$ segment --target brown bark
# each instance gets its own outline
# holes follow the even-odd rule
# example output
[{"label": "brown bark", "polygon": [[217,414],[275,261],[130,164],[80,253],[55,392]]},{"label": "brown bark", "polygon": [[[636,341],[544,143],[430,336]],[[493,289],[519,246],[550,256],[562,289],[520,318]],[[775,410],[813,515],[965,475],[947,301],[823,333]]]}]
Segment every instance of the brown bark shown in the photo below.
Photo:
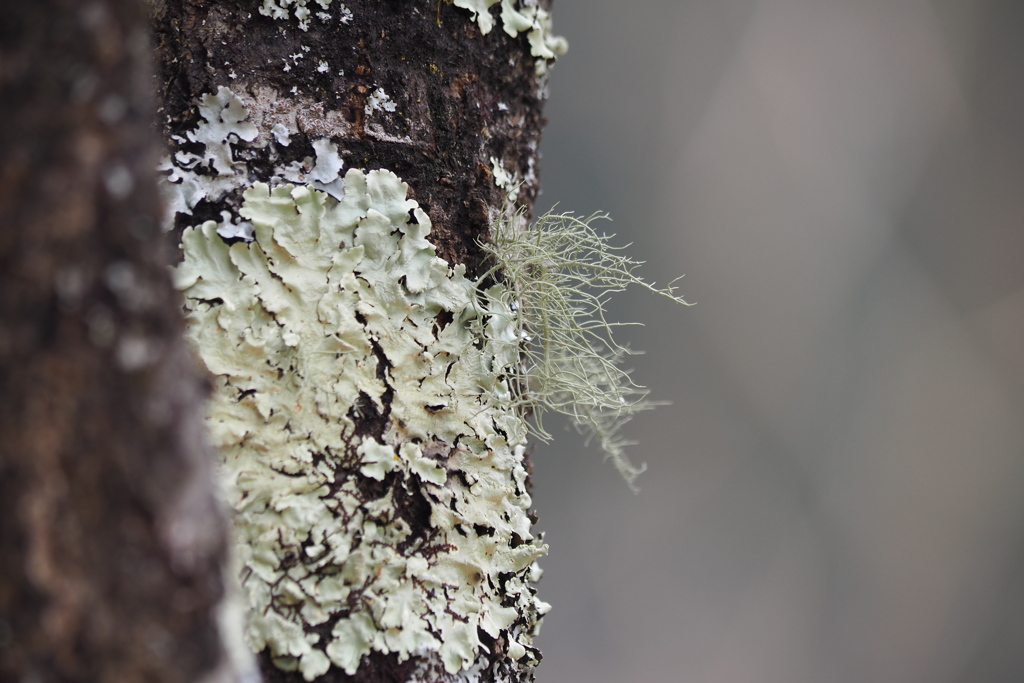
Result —
[{"label": "brown bark", "polygon": [[223,657],[213,611],[221,597],[224,525],[213,496],[201,426],[202,383],[182,342],[179,305],[159,249],[148,37],[143,6],[134,0],[7,2],[0,25],[0,278],[0,681],[198,681],[213,671]]},{"label": "brown bark", "polygon": [[[298,29],[295,20],[275,20],[260,14],[252,0],[157,0],[154,13],[161,101],[160,118],[168,135],[183,135],[197,123],[196,99],[225,85],[242,92],[264,85],[313,97],[326,112],[340,111],[350,126],[347,136],[334,136],[348,167],[391,170],[411,186],[413,196],[428,213],[433,225],[431,239],[438,247],[438,255],[451,263],[466,263],[468,276],[477,276],[482,255],[475,241],[488,232],[489,210],[502,205],[501,192],[494,182],[489,159],[493,156],[524,179],[517,205],[531,207],[539,188],[534,170],[541,130],[544,84],[538,79],[526,34],[511,39],[499,26],[483,36],[468,12],[443,1],[347,0],[355,21],[325,25],[314,21],[306,32]],[[365,128],[364,111],[368,96],[379,86],[392,96],[397,106],[396,113],[381,112],[383,127],[395,137],[408,136],[409,142],[381,140]],[[241,199],[232,197],[223,203],[200,202],[190,217],[179,214],[179,227],[219,219],[222,209],[232,209]],[[256,155],[245,160],[251,181],[269,181],[273,165],[293,160]],[[287,148],[297,161],[314,153],[308,140],[323,134],[313,121],[306,123],[307,140],[297,140]],[[320,57],[332,65],[326,73],[317,70]],[[293,54],[320,56],[291,59]]]}]

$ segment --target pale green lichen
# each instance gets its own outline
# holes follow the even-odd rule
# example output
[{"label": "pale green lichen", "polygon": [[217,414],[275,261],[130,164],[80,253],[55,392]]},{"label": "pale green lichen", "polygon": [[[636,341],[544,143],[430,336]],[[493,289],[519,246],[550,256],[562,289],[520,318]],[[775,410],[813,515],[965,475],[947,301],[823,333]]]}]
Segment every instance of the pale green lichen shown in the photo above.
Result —
[{"label": "pale green lichen", "polygon": [[[523,457],[528,426],[513,406],[515,390],[509,383],[519,358],[508,297],[481,293],[460,264],[450,268],[427,239],[431,222],[415,201],[406,198],[407,186],[388,171],[348,171],[342,201],[308,187],[255,185],[245,192],[241,213],[255,228],[254,242],[224,242],[212,221],[183,232],[184,261],[174,273],[187,305],[190,339],[217,384],[207,420],[221,455],[221,474],[234,517],[242,584],[251,608],[247,637],[256,652],[268,647],[276,663],[313,680],[334,664],[352,675],[369,652],[397,653],[399,659],[436,654],[449,674],[471,669],[483,655],[479,632],[487,633],[513,659],[532,656],[531,640],[547,605],[538,600],[530,584],[546,546],[531,535]],[[429,514],[429,532],[414,528],[409,519],[423,523]]]},{"label": "pale green lichen", "polygon": [[489,10],[494,4],[501,3],[501,11],[500,16],[503,28],[509,36],[515,37],[520,33],[526,32],[531,48],[531,55],[546,60],[565,54],[569,45],[564,38],[552,34],[550,13],[539,6],[536,1],[496,0],[453,0],[456,6],[470,10],[478,24],[482,34],[486,35],[493,29],[495,21]]},{"label": "pale green lichen", "polygon": [[541,421],[546,409],[567,415],[586,438],[595,440],[631,486],[645,467],[632,465],[624,451],[629,443],[619,436],[620,428],[637,412],[653,406],[644,387],[635,384],[621,362],[631,351],[613,339],[614,328],[637,323],[608,322],[606,311],[608,296],[634,284],[687,306],[672,284],[662,288],[647,283],[635,273],[642,262],[635,261],[610,244],[610,236],[598,234],[590,225],[601,213],[582,220],[569,214],[546,214],[538,219],[531,230],[520,230],[521,214],[507,212],[492,226],[490,240],[481,244],[494,264],[488,275],[502,275],[506,284],[488,289],[491,299],[502,303],[490,320],[501,320],[506,328],[498,338],[516,340],[508,343],[507,353],[523,354],[519,381],[511,386],[518,390],[515,401],[524,413],[533,413],[534,432],[542,439],[550,438]]}]

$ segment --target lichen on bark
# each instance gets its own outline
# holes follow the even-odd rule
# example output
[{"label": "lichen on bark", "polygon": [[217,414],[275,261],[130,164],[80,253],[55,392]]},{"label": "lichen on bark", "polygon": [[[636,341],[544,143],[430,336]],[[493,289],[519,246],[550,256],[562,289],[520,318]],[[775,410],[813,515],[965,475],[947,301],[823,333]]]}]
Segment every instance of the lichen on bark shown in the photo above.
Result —
[{"label": "lichen on bark", "polygon": [[[530,680],[538,655],[531,642],[546,605],[535,598],[536,558],[545,547],[530,531],[525,422],[510,400],[520,340],[504,339],[509,313],[478,279],[486,269],[479,243],[509,200],[529,208],[537,192],[536,156],[548,60],[554,54],[546,3],[526,3],[521,8],[538,26],[484,33],[468,11],[444,2],[287,2],[159,0],[154,6],[168,154],[162,166],[171,207],[168,228],[183,260],[177,274],[189,308],[191,337],[217,385],[210,419],[221,450],[224,476],[239,530],[243,580],[254,609],[248,632],[269,680]],[[517,190],[494,182],[493,167],[519,182]],[[550,52],[537,55],[537,36]]]},{"label": "lichen on bark", "polygon": [[234,518],[242,580],[251,608],[248,636],[256,651],[268,648],[279,668],[299,670],[308,681],[326,672],[332,663],[352,676],[369,653],[395,654],[399,661],[436,654],[450,675],[475,667],[481,651],[480,631],[494,640],[490,655],[535,664],[532,638],[547,607],[537,599],[529,580],[538,571],[533,563],[547,548],[531,535],[523,456],[527,429],[510,399],[518,346],[501,321],[512,316],[496,298],[481,305],[476,283],[466,279],[464,266],[448,267],[428,240],[430,218],[406,195],[408,187],[390,172],[349,170],[343,201],[306,187],[257,185],[246,192],[241,214],[255,225],[255,241],[225,244],[212,221],[184,233],[185,259],[176,272],[186,298],[191,341],[217,383],[208,419],[222,462],[222,477]]}]

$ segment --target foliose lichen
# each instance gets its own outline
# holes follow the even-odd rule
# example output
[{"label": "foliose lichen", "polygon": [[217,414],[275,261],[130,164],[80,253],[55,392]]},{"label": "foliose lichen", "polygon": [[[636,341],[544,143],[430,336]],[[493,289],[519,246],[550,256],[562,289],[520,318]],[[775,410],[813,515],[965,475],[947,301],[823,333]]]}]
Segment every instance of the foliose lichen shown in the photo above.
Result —
[{"label": "foliose lichen", "polygon": [[[158,167],[164,174],[159,185],[165,202],[164,228],[170,230],[177,214],[190,215],[200,202],[215,203],[241,192],[251,185],[245,163],[236,160],[239,142],[251,143],[249,148],[260,149],[275,147],[274,153],[292,144],[292,137],[300,131],[300,121],[309,129],[321,129],[329,135],[309,136],[312,154],[302,160],[276,165],[273,174],[275,182],[305,184],[340,199],[343,194],[342,172],[344,165],[337,143],[332,142],[330,134],[340,134],[346,130],[333,111],[328,115],[321,106],[293,99],[285,105],[277,92],[268,87],[257,89],[256,95],[238,94],[221,85],[216,92],[203,95],[197,108],[201,119],[194,128],[172,141],[177,144],[188,143],[199,152],[179,151],[164,158]],[[218,232],[222,237],[252,239],[252,226],[238,215],[226,211],[218,225]],[[252,121],[254,108],[259,117]]]},{"label": "foliose lichen", "polygon": [[207,418],[221,455],[221,475],[234,516],[242,584],[251,608],[247,636],[255,652],[268,648],[278,666],[298,670],[310,681],[334,665],[352,675],[369,652],[396,653],[399,660],[436,653],[450,675],[479,666],[484,632],[506,657],[537,659],[531,643],[546,606],[531,587],[539,572],[535,562],[547,547],[531,534],[523,457],[528,429],[513,400],[520,341],[508,300],[466,278],[464,266],[445,263],[427,239],[431,221],[415,201],[406,198],[408,187],[390,171],[347,171],[342,200],[306,186],[256,184],[245,191],[241,215],[253,225],[253,241],[224,241],[212,220],[183,232],[184,260],[174,274],[185,299],[191,341],[217,384]]},{"label": "foliose lichen", "polygon": [[[183,261],[174,274],[184,295],[190,340],[216,383],[208,419],[221,458],[220,473],[234,519],[241,584],[249,606],[246,636],[253,651],[268,651],[276,665],[313,680],[334,665],[352,675],[371,652],[421,660],[448,671],[445,680],[476,680],[483,668],[507,658],[530,666],[540,657],[531,644],[548,606],[536,597],[537,559],[547,547],[531,534],[525,460],[527,425],[517,400],[522,344],[513,308],[499,283],[467,279],[465,268],[441,260],[429,240],[430,220],[394,173],[346,169],[339,143],[353,135],[351,121],[308,94],[242,83],[203,96],[191,128],[172,137],[172,149],[161,165],[167,206],[166,227],[191,223],[182,235]],[[551,35],[549,15],[529,0],[503,0],[501,19],[510,36],[526,31],[539,74],[566,45]],[[337,0],[262,0],[253,4],[261,14],[309,29],[312,21],[350,23],[353,14]],[[399,107],[375,84],[365,102],[365,136],[411,145],[408,137],[383,128]],[[303,46],[284,60],[283,70],[314,64],[318,74],[333,70],[324,57]],[[522,180],[514,171],[506,181],[509,196]],[[192,214],[222,217],[198,225]]]},{"label": "foliose lichen", "polygon": [[496,186],[505,191],[505,201],[512,204],[515,200],[522,182],[515,173],[509,174],[502,165],[500,160],[492,156],[489,159],[492,170],[492,176]]},{"label": "foliose lichen", "polygon": [[455,6],[470,10],[481,31],[485,35],[491,31],[495,24],[494,16],[489,11],[490,7],[500,2],[501,8],[500,19],[504,30],[510,37],[516,37],[520,32],[525,32],[531,47],[531,55],[547,61],[567,52],[568,44],[564,38],[552,34],[550,13],[538,5],[537,0],[468,0],[454,0]]},{"label": "foliose lichen", "polygon": [[183,137],[178,136],[175,142],[181,144],[189,142],[202,147],[202,153],[180,151],[163,159],[157,170],[169,172],[160,186],[166,208],[165,222],[168,227],[177,213],[189,214],[201,200],[216,201],[229,192],[243,187],[247,181],[243,165],[233,160],[232,145],[240,140],[252,141],[258,137],[258,129],[247,120],[248,111],[234,93],[222,85],[217,92],[203,95],[198,110],[202,120]]}]

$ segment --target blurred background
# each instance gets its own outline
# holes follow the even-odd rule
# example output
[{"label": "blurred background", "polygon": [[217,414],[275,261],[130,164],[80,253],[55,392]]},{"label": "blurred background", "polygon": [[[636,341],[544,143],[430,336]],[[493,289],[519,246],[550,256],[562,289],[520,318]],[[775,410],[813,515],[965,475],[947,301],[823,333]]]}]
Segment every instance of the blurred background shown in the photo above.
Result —
[{"label": "blurred background", "polygon": [[571,45],[552,73],[543,150],[541,210],[552,204],[583,214],[604,209],[615,219],[606,227],[646,263],[643,275],[662,284],[683,272],[682,291],[696,306],[684,309],[638,292],[617,299],[620,317],[646,323],[623,337],[647,354],[634,359],[635,377],[670,405],[641,415],[629,425],[634,460],[648,463],[637,495],[573,433],[556,427],[556,441],[535,450],[535,504],[551,547],[540,595],[555,606],[542,628],[540,683],[686,682],[703,683],[1020,682],[1024,676],[1024,2],[1009,0],[554,0],[555,28]]}]

